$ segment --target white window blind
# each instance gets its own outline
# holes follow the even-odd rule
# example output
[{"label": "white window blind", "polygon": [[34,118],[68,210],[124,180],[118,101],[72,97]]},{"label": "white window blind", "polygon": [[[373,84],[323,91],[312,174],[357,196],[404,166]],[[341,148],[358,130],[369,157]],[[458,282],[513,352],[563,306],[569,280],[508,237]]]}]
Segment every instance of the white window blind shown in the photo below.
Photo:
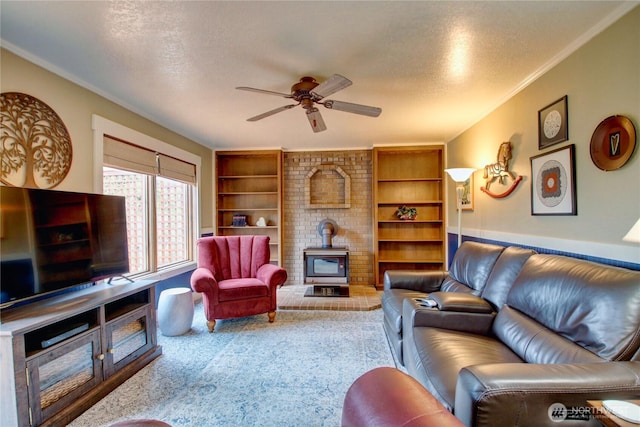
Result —
[{"label": "white window blind", "polygon": [[168,156],[164,154],[104,135],[103,150],[103,161],[104,165],[140,173],[159,176],[172,179],[191,184],[196,184],[196,167],[194,164]]},{"label": "white window blind", "polygon": [[159,174],[164,177],[191,184],[196,184],[196,168],[193,164],[158,153]]}]

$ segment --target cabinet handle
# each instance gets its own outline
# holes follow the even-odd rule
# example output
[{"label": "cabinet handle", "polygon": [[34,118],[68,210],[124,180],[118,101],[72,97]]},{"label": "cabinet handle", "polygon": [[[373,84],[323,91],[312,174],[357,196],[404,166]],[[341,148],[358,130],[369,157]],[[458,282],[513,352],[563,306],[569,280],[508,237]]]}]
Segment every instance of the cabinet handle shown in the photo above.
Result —
[{"label": "cabinet handle", "polygon": [[111,354],[114,354],[115,353],[115,349],[113,348],[112,348],[107,351]]},{"label": "cabinet handle", "polygon": [[102,361],[103,359],[104,361],[105,355],[103,354],[98,354],[100,355],[96,356],[97,359]]}]

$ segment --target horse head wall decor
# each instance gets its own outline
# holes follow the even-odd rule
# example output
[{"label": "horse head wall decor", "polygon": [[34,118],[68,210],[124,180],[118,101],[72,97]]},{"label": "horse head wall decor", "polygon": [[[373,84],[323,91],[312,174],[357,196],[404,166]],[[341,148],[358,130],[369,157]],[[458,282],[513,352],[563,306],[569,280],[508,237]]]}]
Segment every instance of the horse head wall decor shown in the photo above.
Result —
[{"label": "horse head wall decor", "polygon": [[[518,176],[509,169],[509,163],[512,158],[512,145],[510,141],[507,141],[500,144],[498,151],[496,163],[490,164],[485,166],[483,176],[485,180],[485,187],[481,187],[481,191],[495,198],[504,198],[513,192],[522,180],[522,176]],[[496,181],[503,185],[507,185],[508,187],[503,193],[495,193],[490,190],[490,185]],[[511,184],[508,183],[512,180]]]}]

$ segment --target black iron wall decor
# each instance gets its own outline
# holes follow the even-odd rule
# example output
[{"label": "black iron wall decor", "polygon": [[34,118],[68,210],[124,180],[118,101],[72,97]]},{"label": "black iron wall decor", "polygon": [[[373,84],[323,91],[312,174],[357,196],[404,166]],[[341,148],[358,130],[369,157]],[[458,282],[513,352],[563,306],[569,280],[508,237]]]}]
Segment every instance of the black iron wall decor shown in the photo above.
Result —
[{"label": "black iron wall decor", "polygon": [[63,181],[69,171],[72,161],[72,142],[66,127],[55,111],[42,101],[32,96],[16,92],[0,93],[0,159],[1,163],[0,182],[6,185],[33,188],[53,188]]}]

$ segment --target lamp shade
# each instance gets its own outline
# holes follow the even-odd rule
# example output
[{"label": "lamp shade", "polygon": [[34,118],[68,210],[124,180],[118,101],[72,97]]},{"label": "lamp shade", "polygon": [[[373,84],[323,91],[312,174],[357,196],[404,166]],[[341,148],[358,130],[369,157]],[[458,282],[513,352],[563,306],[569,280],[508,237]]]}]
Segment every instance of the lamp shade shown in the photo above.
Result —
[{"label": "lamp shade", "polygon": [[450,168],[445,170],[454,181],[459,182],[463,182],[470,178],[470,177],[476,169],[472,168]]},{"label": "lamp shade", "polygon": [[623,238],[624,241],[635,242],[640,242],[640,219],[638,219],[638,220]]}]

